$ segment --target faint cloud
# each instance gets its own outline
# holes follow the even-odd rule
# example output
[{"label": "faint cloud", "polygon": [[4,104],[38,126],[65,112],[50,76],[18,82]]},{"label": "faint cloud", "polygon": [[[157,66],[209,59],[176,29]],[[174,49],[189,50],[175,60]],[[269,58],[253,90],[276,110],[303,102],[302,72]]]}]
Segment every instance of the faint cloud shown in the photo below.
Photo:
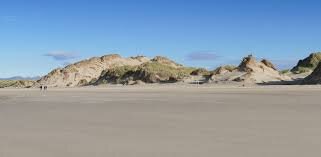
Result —
[{"label": "faint cloud", "polygon": [[51,52],[44,55],[44,56],[51,57],[56,60],[61,61],[63,61],[77,58],[78,56],[77,54],[72,52],[57,51],[55,52]]},{"label": "faint cloud", "polygon": [[197,52],[192,52],[188,54],[187,54],[186,58],[188,59],[186,60],[195,61],[203,61],[216,60],[221,56],[219,56],[215,53],[211,51],[195,51]]},{"label": "faint cloud", "polygon": [[3,22],[10,23],[18,21],[17,20],[17,16],[0,16],[0,21]]}]

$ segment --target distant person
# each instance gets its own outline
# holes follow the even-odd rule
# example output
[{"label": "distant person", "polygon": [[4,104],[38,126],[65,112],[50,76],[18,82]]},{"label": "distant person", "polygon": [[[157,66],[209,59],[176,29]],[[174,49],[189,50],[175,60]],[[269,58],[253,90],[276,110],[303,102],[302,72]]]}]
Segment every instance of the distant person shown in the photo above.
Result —
[{"label": "distant person", "polygon": [[44,85],[41,85],[40,88],[41,94],[42,96],[46,96],[46,92],[48,87]]}]

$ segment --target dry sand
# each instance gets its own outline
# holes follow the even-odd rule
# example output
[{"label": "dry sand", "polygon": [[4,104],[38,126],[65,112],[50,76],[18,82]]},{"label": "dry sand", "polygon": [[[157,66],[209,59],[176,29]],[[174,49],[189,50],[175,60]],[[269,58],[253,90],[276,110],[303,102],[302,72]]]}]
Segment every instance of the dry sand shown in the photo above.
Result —
[{"label": "dry sand", "polygon": [[219,87],[221,88],[143,87],[86,88],[70,89],[50,89],[44,96],[36,89],[0,89],[0,157],[216,157],[290,157],[321,156],[321,87],[300,86],[284,87],[272,86],[274,87],[230,88]]}]

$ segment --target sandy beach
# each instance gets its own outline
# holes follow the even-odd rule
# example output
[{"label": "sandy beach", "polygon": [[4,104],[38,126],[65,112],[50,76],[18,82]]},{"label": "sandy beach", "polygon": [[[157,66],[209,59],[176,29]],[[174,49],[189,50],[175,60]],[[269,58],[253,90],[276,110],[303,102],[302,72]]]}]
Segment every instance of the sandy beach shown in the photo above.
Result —
[{"label": "sandy beach", "polygon": [[321,105],[320,101],[321,93],[321,86],[282,86],[242,88],[238,87],[190,87],[186,88],[166,86],[160,87],[135,87],[87,88],[51,89],[46,93],[42,93],[37,89],[0,89],[0,157],[107,157],[211,157],[215,156],[222,157],[242,156],[247,157],[292,157],[317,156],[321,154]]}]

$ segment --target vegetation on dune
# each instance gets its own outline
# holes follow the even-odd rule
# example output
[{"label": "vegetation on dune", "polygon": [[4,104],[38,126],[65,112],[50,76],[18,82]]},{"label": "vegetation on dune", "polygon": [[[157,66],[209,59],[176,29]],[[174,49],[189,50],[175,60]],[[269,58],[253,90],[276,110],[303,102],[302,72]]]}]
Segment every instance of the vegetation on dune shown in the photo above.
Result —
[{"label": "vegetation on dune", "polygon": [[321,60],[321,52],[317,52],[319,53],[313,53],[308,57],[304,59],[299,61],[297,65],[291,70],[291,72],[296,73],[301,73],[310,72],[315,69]]},{"label": "vegetation on dune", "polygon": [[232,71],[237,69],[239,67],[232,65],[227,65],[219,67],[212,71],[212,74],[215,74],[220,73],[221,70],[226,70],[230,72],[232,72]]},{"label": "vegetation on dune", "polygon": [[17,81],[11,80],[0,80],[0,88],[4,88],[13,86]]},{"label": "vegetation on dune", "polygon": [[156,62],[162,64],[169,65],[177,67],[182,67],[183,65],[177,63],[165,57],[159,56],[157,56],[151,60],[154,64]]},{"label": "vegetation on dune", "polygon": [[0,88],[14,87],[15,88],[29,88],[36,82],[34,81],[18,80],[0,80]]},{"label": "vegetation on dune", "polygon": [[147,83],[173,82],[176,82],[190,75],[191,72],[195,70],[195,68],[177,67],[178,68],[168,65],[157,62],[149,62],[138,66],[125,66],[115,67],[107,70],[103,72],[101,76],[95,84],[105,84],[110,83],[119,84],[119,83],[123,84],[128,82],[129,81],[135,81],[140,80]]},{"label": "vegetation on dune", "polygon": [[236,69],[237,67],[238,66],[231,65],[227,65],[222,67],[229,71],[232,71]]},{"label": "vegetation on dune", "polygon": [[300,83],[304,84],[321,84],[321,62],[320,62],[313,72]]},{"label": "vegetation on dune", "polygon": [[130,66],[127,65],[123,66],[117,66],[107,70],[103,71],[100,77],[96,82],[92,83],[93,84],[97,84],[95,85],[102,84],[114,83],[116,84],[123,83],[126,78],[126,76],[128,76],[132,74],[136,71],[138,67],[136,66]]},{"label": "vegetation on dune", "polygon": [[[156,62],[152,62],[144,64],[138,68],[138,74],[142,76],[142,74],[147,77],[147,79],[145,80],[144,81],[151,83],[152,83],[160,81],[164,81],[175,80],[177,81],[184,78],[185,77],[189,76],[192,71],[196,69],[192,68],[180,67],[177,68],[167,65]],[[154,80],[151,78],[148,79],[149,78],[148,77],[152,77],[154,76],[159,78],[159,80]]]},{"label": "vegetation on dune", "polygon": [[280,73],[281,74],[286,74],[290,72],[290,70],[288,69],[279,71]]},{"label": "vegetation on dune", "polygon": [[196,76],[198,75],[199,77],[201,75],[206,76],[211,74],[211,72],[206,69],[202,68],[199,68],[194,70],[189,74]]},{"label": "vegetation on dune", "polygon": [[137,70],[138,66],[130,66],[126,65],[124,66],[116,67],[109,70],[108,69],[108,73],[112,76],[119,78],[125,77],[124,76],[129,74],[129,72],[135,72]]},{"label": "vegetation on dune", "polygon": [[316,69],[314,68],[302,67],[298,67],[296,71],[294,71],[294,73],[299,74],[305,73],[313,71],[313,69]]}]

